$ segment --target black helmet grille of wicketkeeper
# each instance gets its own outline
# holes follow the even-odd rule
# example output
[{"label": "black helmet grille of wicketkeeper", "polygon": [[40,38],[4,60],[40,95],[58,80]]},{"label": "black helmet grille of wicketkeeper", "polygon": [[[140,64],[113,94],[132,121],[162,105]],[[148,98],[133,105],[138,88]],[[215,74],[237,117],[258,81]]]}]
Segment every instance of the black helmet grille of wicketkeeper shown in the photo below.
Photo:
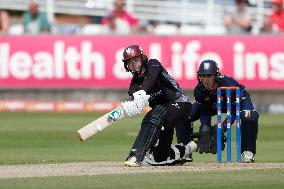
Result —
[{"label": "black helmet grille of wicketkeeper", "polygon": [[143,65],[147,64],[148,60],[147,56],[146,55],[138,45],[131,45],[127,47],[126,47],[123,52],[123,57],[122,61],[124,62],[124,68],[125,68],[127,72],[131,71],[128,67],[128,61],[133,58],[137,57],[141,57],[142,63]]}]

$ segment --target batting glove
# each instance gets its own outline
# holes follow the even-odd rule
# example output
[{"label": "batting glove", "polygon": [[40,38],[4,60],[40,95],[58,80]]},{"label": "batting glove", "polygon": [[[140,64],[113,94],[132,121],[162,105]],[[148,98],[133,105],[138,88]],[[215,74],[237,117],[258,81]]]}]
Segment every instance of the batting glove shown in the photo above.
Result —
[{"label": "batting glove", "polygon": [[134,116],[140,113],[141,111],[137,106],[135,102],[133,101],[124,101],[126,102],[122,102],[121,104],[126,115],[130,116]]},{"label": "batting glove", "polygon": [[149,105],[149,102],[148,101],[150,97],[150,96],[149,94],[148,96],[144,90],[140,90],[138,91],[134,93],[133,92],[134,101],[140,112],[147,106]]}]

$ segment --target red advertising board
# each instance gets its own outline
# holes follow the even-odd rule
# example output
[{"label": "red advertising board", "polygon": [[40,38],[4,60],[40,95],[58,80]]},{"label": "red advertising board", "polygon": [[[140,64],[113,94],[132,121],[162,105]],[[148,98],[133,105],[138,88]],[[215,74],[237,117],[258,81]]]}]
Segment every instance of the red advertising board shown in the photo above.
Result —
[{"label": "red advertising board", "polygon": [[180,84],[185,89],[192,89],[196,84],[196,71],[201,60],[207,58],[213,59],[217,61],[223,74],[227,74],[233,77],[250,89],[284,89],[284,36],[166,36],[61,36],[44,35],[40,36],[4,36],[0,37],[0,88],[127,88],[131,77],[124,69],[122,61],[122,51],[127,45],[134,44],[139,44],[150,58],[155,58],[161,61],[171,74]]}]

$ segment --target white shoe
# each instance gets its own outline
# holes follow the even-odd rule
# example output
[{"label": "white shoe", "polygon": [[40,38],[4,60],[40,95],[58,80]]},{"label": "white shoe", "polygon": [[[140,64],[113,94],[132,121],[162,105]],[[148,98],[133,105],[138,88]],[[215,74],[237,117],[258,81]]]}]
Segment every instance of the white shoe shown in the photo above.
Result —
[{"label": "white shoe", "polygon": [[137,167],[141,166],[141,163],[137,160],[136,156],[132,156],[130,157],[129,157],[127,161],[124,162],[124,165],[130,167]]},{"label": "white shoe", "polygon": [[244,151],[241,155],[241,162],[244,163],[253,163],[255,161],[254,154],[250,151]]},{"label": "white shoe", "polygon": [[196,151],[197,151],[197,144],[193,141],[189,142],[185,147],[185,153],[183,157],[181,158],[187,161],[192,161],[192,153]]}]

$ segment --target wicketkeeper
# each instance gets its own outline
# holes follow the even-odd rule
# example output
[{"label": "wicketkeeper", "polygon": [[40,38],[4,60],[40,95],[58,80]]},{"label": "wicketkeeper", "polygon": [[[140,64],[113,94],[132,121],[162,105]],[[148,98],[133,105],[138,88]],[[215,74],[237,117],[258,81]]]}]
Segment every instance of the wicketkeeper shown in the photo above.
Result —
[{"label": "wicketkeeper", "polygon": [[[234,86],[240,88],[240,106],[241,128],[241,162],[248,163],[254,162],[256,151],[256,142],[258,130],[258,122],[259,114],[254,109],[249,93],[244,89],[246,88],[228,75],[221,75],[217,63],[213,60],[203,60],[200,65],[197,73],[198,79],[198,85],[195,87],[194,94],[196,102],[193,104],[190,116],[191,122],[200,119],[201,124],[199,132],[200,137],[199,142],[199,153],[211,153],[215,154],[217,149],[217,139],[216,135],[217,129],[217,125],[211,126],[211,117],[217,114],[216,104],[217,102],[217,87],[227,87]],[[231,90],[231,123],[235,122],[236,114],[236,94],[235,90]],[[222,113],[226,113],[226,94],[222,92],[222,105],[221,109]],[[222,122],[223,136],[226,131],[226,119]],[[223,149],[225,141],[223,137]]]},{"label": "wicketkeeper", "polygon": [[[186,144],[172,145],[173,136],[175,127],[182,125],[190,126],[191,124],[188,115],[190,113],[192,104],[190,103],[188,98],[183,92],[176,81],[172,78],[158,60],[154,59],[148,60],[147,56],[138,45],[132,45],[127,47],[126,47],[123,53],[123,60],[126,71],[131,72],[133,76],[129,89],[129,96],[132,97],[132,101],[127,101],[122,103],[123,108],[127,116],[134,116],[140,113],[148,104],[152,108],[145,116],[142,121],[140,130],[125,163],[126,166],[139,166],[143,164],[158,165],[170,165],[180,163],[188,162],[192,161],[191,153],[196,150],[197,146],[193,141]],[[187,135],[190,136],[191,132]]]}]

